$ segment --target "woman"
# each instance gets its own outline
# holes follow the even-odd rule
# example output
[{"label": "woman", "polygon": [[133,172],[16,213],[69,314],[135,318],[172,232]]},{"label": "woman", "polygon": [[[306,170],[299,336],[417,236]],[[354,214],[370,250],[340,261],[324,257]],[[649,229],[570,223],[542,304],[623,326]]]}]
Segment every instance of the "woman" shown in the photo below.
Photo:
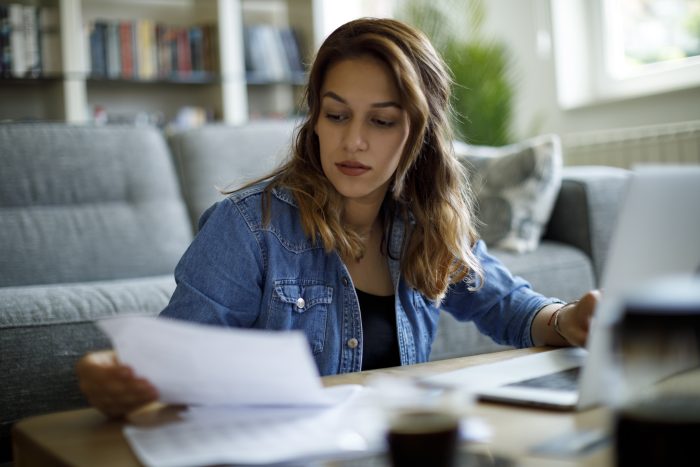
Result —
[{"label": "woman", "polygon": [[[320,372],[324,375],[427,361],[437,325],[440,307],[461,320],[471,320],[498,342],[519,346],[584,344],[598,293],[591,292],[575,303],[567,305],[534,292],[523,279],[511,276],[478,239],[464,174],[451,149],[449,125],[449,77],[444,64],[425,36],[407,25],[389,19],[360,19],[341,26],[324,41],[311,69],[306,97],[309,113],[298,132],[290,161],[269,177],[230,194],[203,214],[199,233],[175,270],[177,287],[162,316],[218,325],[282,330],[299,328],[306,333]],[[77,366],[81,387],[92,404],[110,416],[119,416],[157,398],[157,392],[148,381],[136,376],[109,352],[88,354]]]}]

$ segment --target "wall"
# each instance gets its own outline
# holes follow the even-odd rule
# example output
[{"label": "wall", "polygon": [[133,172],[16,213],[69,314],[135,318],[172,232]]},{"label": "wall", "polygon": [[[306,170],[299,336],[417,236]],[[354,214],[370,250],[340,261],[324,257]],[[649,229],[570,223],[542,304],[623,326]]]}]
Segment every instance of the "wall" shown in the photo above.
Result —
[{"label": "wall", "polygon": [[[554,60],[552,48],[557,44],[550,44],[547,51],[547,37],[540,36],[540,44],[538,48],[538,31],[545,31],[551,35],[550,0],[483,0],[487,10],[484,32],[489,36],[504,41],[512,52],[513,66],[513,78],[517,84],[513,129],[515,139],[548,132],[564,134],[603,129],[623,128],[695,120],[700,120],[700,87],[637,98],[597,104],[570,110],[561,110],[557,101]],[[359,11],[366,16],[387,16],[402,0],[349,0],[348,3],[354,4],[354,10],[343,18],[347,20]]]},{"label": "wall", "polygon": [[513,53],[514,78],[518,84],[514,124],[515,136],[519,138],[545,132],[567,133],[600,129],[618,128],[693,120],[700,120],[700,87],[657,95],[588,106],[572,110],[560,110],[557,102],[554,64],[551,53],[546,53],[546,40],[544,50],[537,51],[537,31],[543,28],[551,32],[549,16],[549,0],[486,0],[487,14],[484,32],[506,42]]}]

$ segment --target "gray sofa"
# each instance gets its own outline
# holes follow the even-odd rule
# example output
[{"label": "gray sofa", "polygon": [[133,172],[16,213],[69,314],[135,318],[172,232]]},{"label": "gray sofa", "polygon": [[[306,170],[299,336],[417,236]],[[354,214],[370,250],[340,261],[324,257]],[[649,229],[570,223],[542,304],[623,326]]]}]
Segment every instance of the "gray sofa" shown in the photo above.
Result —
[{"label": "gray sofa", "polygon": [[[0,463],[10,459],[10,428],[15,421],[26,416],[86,406],[75,383],[74,364],[86,351],[110,347],[107,340],[92,323],[98,319],[119,314],[156,314],[165,306],[174,287],[172,270],[193,236],[198,215],[221,196],[215,187],[224,188],[269,171],[286,154],[293,125],[288,122],[262,122],[239,127],[212,126],[168,136],[153,128],[119,127],[80,127],[56,124],[0,125],[0,376],[2,380],[0,403]],[[566,168],[563,184],[543,242],[535,252],[520,255],[493,250],[514,272],[525,277],[540,291],[569,301],[597,284],[627,173],[617,168]],[[499,348],[468,324],[457,323],[446,314],[433,349],[434,359],[491,351]]]}]

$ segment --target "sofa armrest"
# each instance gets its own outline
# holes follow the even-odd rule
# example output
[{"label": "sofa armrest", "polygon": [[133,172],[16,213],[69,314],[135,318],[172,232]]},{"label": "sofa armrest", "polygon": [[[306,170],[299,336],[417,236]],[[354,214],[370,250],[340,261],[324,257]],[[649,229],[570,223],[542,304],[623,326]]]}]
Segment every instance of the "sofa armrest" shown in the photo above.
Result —
[{"label": "sofa armrest", "polygon": [[156,314],[165,307],[176,285],[171,275],[146,278],[86,283],[7,287],[0,288],[0,370],[3,385],[0,395],[0,463],[9,460],[11,427],[14,422],[29,416],[85,406],[86,402],[79,391],[74,366],[78,359],[88,351],[109,348],[109,340],[94,324],[95,320],[123,314]]},{"label": "sofa armrest", "polygon": [[573,166],[564,168],[562,186],[545,233],[544,238],[572,245],[586,253],[591,259],[598,287],[599,286],[609,246],[616,223],[619,208],[630,173],[628,170],[603,166]]}]

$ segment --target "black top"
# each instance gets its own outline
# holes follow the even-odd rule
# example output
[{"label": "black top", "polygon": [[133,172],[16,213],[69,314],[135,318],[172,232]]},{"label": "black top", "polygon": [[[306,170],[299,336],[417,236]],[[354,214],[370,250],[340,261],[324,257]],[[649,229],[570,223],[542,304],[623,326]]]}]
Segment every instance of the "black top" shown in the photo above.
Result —
[{"label": "black top", "polygon": [[356,289],[361,312],[363,342],[362,370],[367,370],[397,366],[401,364],[400,358],[395,310],[395,296],[378,296]]}]

